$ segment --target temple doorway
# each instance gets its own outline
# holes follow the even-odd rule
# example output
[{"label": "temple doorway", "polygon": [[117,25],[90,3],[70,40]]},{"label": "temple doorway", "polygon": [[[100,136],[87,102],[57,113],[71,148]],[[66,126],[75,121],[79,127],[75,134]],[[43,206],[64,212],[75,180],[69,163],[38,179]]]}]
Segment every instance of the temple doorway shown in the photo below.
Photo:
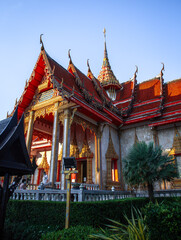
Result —
[{"label": "temple doorway", "polygon": [[87,179],[87,159],[80,159],[78,160],[77,161],[77,170],[78,168],[77,181],[79,183],[86,183]]}]

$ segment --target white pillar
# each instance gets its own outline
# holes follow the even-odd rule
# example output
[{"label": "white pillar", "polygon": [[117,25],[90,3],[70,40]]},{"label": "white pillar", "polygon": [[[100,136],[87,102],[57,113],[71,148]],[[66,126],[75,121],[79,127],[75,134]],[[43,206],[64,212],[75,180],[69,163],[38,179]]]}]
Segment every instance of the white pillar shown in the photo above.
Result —
[{"label": "white pillar", "polygon": [[56,109],[54,113],[54,121],[53,126],[52,143],[51,157],[50,168],[50,181],[52,184],[52,186],[53,188],[56,181],[57,169],[58,154],[59,138],[59,133],[60,129],[58,117],[58,113],[57,106],[58,108],[58,103],[56,103],[55,106]]},{"label": "white pillar", "polygon": [[64,124],[63,133],[63,146],[62,163],[62,167],[61,184],[61,188],[62,190],[65,189],[65,177],[63,171],[65,170],[63,169],[64,163],[63,158],[66,157],[68,157],[70,153],[70,124],[71,126],[70,121],[70,110],[68,109],[67,108],[64,112],[64,119],[63,124],[64,122],[63,126]]}]

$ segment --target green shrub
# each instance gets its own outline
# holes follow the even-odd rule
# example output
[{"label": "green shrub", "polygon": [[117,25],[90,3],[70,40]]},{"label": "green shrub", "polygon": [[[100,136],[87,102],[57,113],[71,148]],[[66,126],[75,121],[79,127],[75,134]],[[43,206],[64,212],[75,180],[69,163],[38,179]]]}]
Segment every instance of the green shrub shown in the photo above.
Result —
[{"label": "green shrub", "polygon": [[[8,204],[7,209],[5,227],[10,234],[15,235],[16,239],[39,239],[34,236],[39,236],[43,233],[49,232],[51,231],[64,229],[65,225],[65,202],[33,201],[23,201],[11,200]],[[121,223],[125,224],[126,222],[124,215],[126,215],[131,219],[130,210],[132,206],[138,209],[142,209],[150,200],[146,198],[128,198],[128,199],[108,201],[94,202],[83,202],[71,203],[70,212],[70,226],[73,227],[78,225],[85,226],[91,226],[95,228],[100,227],[105,228],[105,224],[109,222],[106,221],[107,218],[112,219]],[[176,201],[181,204],[181,198],[168,198],[163,202],[174,202]],[[158,201],[161,202],[165,198],[159,198]]]},{"label": "green shrub", "polygon": [[[145,198],[131,198],[127,199],[110,201],[90,202],[81,202],[71,203],[70,210],[70,226],[76,226],[78,225],[98,227],[105,223],[106,218],[114,219],[121,222],[125,223],[124,214],[130,215],[131,206],[133,206],[140,209],[146,205],[150,201]],[[23,201],[11,200],[8,204],[6,218],[8,220],[11,222],[28,222],[32,225],[42,225],[53,226],[58,225],[60,229],[63,229],[65,225],[65,202],[41,201]]]},{"label": "green shrub", "polygon": [[147,224],[149,232],[149,236],[151,240],[166,240],[164,239],[171,240],[177,240],[181,239],[181,203],[179,202],[172,202],[164,201],[163,203],[159,204],[155,204],[149,203],[145,208],[143,211],[146,216],[145,223]]},{"label": "green shrub", "polygon": [[55,227],[44,225],[33,225],[28,222],[14,222],[12,223],[8,221],[6,221],[5,228],[5,234],[6,238],[4,239],[19,240],[39,240],[41,237],[41,235],[51,231],[55,231],[58,230],[58,226],[53,226]]},{"label": "green shrub", "polygon": [[65,229],[55,232],[51,232],[42,235],[41,240],[59,240],[57,239],[66,240],[86,240],[90,238],[88,236],[93,233],[97,232],[97,230],[92,227],[88,226],[79,226],[81,225],[74,227],[70,227],[69,229]]}]

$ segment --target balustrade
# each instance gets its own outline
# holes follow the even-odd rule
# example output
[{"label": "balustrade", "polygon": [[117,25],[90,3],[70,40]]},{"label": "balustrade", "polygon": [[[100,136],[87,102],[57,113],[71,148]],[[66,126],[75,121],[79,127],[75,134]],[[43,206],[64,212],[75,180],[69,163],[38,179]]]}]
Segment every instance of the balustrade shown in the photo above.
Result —
[{"label": "balustrade", "polygon": [[[100,190],[86,190],[83,184],[81,184],[79,189],[72,189],[71,192],[71,200],[72,202],[93,201],[102,201],[107,200],[120,199],[132,197],[148,197],[148,195],[147,191],[142,191],[133,193],[129,191],[122,191]],[[53,189],[37,190],[21,190],[17,189],[13,194],[12,198],[10,199],[17,200],[32,200],[53,201],[59,201],[61,202],[66,201],[66,190]],[[181,195],[181,190],[162,190],[160,191],[155,191],[154,194],[155,197],[180,197]]]}]

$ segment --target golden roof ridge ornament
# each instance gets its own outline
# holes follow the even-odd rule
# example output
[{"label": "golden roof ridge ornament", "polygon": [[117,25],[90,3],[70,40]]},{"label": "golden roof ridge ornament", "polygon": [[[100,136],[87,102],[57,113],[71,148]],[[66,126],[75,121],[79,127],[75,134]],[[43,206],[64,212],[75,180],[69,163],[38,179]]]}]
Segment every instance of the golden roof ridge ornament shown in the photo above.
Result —
[{"label": "golden roof ridge ornament", "polygon": [[89,59],[87,59],[88,72],[91,72],[89,63]]},{"label": "golden roof ridge ornament", "polygon": [[69,64],[72,64],[72,61],[70,53],[71,49],[68,50],[68,54],[69,60],[70,58]]},{"label": "golden roof ridge ornament", "polygon": [[43,34],[40,34],[40,44],[42,44],[41,49],[42,50],[44,50],[44,46],[42,38]]}]

